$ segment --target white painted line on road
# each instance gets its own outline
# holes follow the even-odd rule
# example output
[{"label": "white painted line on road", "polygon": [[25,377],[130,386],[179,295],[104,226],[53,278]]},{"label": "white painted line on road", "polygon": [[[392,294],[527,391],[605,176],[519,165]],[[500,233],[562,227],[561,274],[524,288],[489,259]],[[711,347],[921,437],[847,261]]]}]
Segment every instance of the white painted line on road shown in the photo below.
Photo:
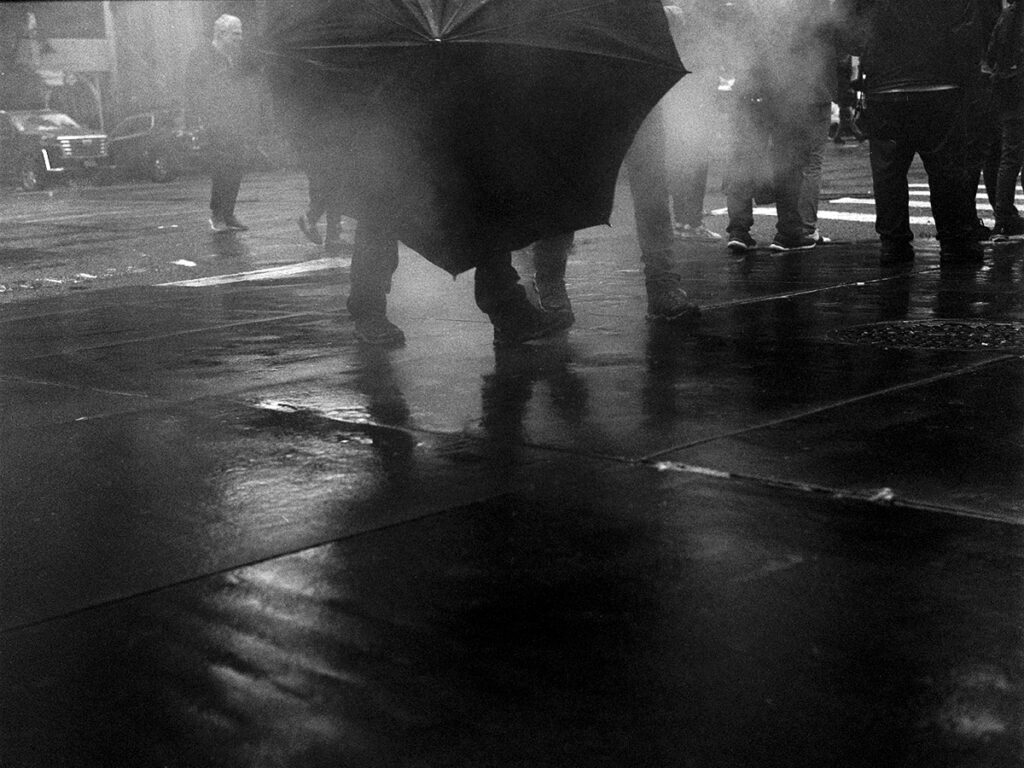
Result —
[{"label": "white painted line on road", "polygon": [[242,282],[277,279],[305,273],[319,271],[346,266],[351,262],[349,258],[332,257],[252,271],[158,284],[158,287],[207,287]]},{"label": "white painted line on road", "polygon": [[[875,223],[875,213],[859,213],[843,211],[833,211],[819,208],[818,219],[865,223]],[[918,216],[910,216],[910,223],[916,225],[923,225],[927,226],[934,225],[934,219],[930,217]],[[755,216],[776,216],[776,211],[774,207],[758,207],[753,210]],[[727,209],[723,208],[712,211],[712,215],[723,215],[727,214]]]}]

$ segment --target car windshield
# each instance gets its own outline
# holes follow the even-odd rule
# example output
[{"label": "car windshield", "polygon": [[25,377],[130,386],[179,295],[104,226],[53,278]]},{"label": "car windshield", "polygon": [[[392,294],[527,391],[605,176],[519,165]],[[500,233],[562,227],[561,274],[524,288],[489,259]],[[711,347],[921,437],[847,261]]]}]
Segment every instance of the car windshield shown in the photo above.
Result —
[{"label": "car windshield", "polygon": [[12,122],[19,131],[50,131],[65,128],[80,128],[81,126],[68,116],[64,114],[55,112],[39,112],[37,113],[11,113]]}]

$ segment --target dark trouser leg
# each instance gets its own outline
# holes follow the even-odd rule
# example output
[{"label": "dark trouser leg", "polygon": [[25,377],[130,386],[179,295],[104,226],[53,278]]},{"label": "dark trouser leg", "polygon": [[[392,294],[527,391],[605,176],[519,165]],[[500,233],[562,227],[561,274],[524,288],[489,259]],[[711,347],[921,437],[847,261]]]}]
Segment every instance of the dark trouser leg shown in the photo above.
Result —
[{"label": "dark trouser leg", "polygon": [[943,92],[922,100],[923,104],[915,113],[915,128],[918,133],[917,148],[928,178],[932,210],[935,219],[937,237],[941,244],[961,245],[975,242],[974,234],[977,224],[976,196],[977,186],[971,188],[967,169],[966,134],[961,98],[957,92]]},{"label": "dark trouser leg", "polygon": [[511,253],[507,251],[493,254],[482,262],[474,271],[474,296],[478,308],[485,313],[490,314],[497,310],[512,294],[516,294],[523,289],[519,284],[519,275],[516,269],[512,266]]},{"label": "dark trouser leg", "polygon": [[351,285],[347,305],[349,313],[355,318],[386,315],[386,296],[391,288],[392,276],[398,265],[398,242],[377,222],[360,220],[356,228],[350,274]]},{"label": "dark trouser leg", "polygon": [[913,240],[909,219],[909,191],[907,175],[916,151],[907,136],[903,120],[907,107],[903,104],[881,101],[869,103],[868,110],[871,116],[871,129],[869,139],[869,154],[876,205],[876,230],[884,246],[906,244]]},{"label": "dark trouser leg", "polygon": [[994,209],[997,226],[1018,218],[1019,212],[1015,205],[1015,196],[1024,156],[1024,116],[1019,109],[1003,111],[1000,115],[1000,152],[996,186]]},{"label": "dark trouser leg", "polygon": [[243,175],[243,169],[239,166],[231,164],[222,164],[215,167],[212,174],[211,195],[210,208],[212,217],[216,219],[223,219],[234,215],[235,205]]}]

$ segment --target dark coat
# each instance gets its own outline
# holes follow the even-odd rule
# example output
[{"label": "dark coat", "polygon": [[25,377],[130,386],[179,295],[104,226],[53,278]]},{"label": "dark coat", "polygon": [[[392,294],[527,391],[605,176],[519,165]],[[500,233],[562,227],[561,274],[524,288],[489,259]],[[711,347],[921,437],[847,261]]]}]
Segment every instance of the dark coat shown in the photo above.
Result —
[{"label": "dark coat", "polygon": [[233,160],[244,165],[251,163],[258,123],[258,107],[252,79],[242,67],[232,62],[208,42],[193,51],[190,57],[186,77],[187,112],[190,120],[197,122],[205,129],[208,145],[216,161]]},{"label": "dark coat", "polygon": [[976,82],[984,48],[976,0],[845,0],[852,8],[850,20],[859,44],[862,70],[865,76],[865,91],[869,94],[924,91],[946,87],[966,87]]},{"label": "dark coat", "polygon": [[1024,13],[1019,2],[1007,7],[1000,16],[992,32],[986,53],[985,61],[987,68],[992,73],[994,94],[1001,106],[1013,108],[1024,101]]}]

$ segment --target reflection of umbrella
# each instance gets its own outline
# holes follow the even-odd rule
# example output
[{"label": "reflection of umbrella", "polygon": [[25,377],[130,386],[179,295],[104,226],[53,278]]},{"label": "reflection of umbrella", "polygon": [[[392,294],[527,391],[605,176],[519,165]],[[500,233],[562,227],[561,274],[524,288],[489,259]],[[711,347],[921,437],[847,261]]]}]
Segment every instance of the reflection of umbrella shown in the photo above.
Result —
[{"label": "reflection of umbrella", "polygon": [[617,173],[637,127],[656,102],[683,74],[659,0],[303,0],[272,7],[268,39],[271,81],[276,103],[297,144],[316,147],[320,163],[339,169],[345,215],[386,217],[391,231],[404,242],[453,274],[472,267],[490,251],[520,248],[542,237],[608,222]]}]

